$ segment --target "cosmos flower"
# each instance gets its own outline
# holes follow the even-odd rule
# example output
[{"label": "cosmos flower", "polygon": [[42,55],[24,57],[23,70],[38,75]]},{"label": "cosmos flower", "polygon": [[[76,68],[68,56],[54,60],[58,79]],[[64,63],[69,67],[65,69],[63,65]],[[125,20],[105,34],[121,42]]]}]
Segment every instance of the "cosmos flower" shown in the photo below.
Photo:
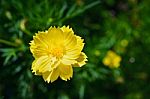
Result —
[{"label": "cosmos flower", "polygon": [[73,67],[81,67],[86,64],[87,58],[87,57],[83,51],[82,53],[82,50],[84,46],[83,39],[82,40],[80,36],[75,35],[71,27],[70,29],[69,26],[62,26],[64,27],[59,28],[61,27],[55,28],[57,27],[51,27],[46,31],[44,33],[44,31],[36,33],[34,37],[33,35],[33,39],[30,44],[30,50],[33,55],[33,56],[35,59],[32,64],[32,72],[34,72],[36,76],[37,75],[41,75],[45,81],[49,82],[53,82],[58,79],[59,76],[61,79],[66,81],[71,79],[70,78],[73,76]]},{"label": "cosmos flower", "polygon": [[121,57],[114,52],[110,50],[110,52],[109,50],[103,60],[103,64],[111,68],[118,68],[120,66],[121,58]]}]

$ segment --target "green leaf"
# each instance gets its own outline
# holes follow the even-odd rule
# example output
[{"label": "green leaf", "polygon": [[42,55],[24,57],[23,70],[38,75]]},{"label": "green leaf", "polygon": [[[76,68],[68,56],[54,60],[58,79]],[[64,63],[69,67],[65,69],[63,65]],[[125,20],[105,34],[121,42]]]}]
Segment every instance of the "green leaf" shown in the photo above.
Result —
[{"label": "green leaf", "polygon": [[9,61],[16,60],[17,59],[16,50],[17,49],[9,48],[2,48],[4,49],[0,49],[0,52],[3,52],[2,57],[5,57],[5,59],[3,63],[3,65],[5,65],[9,63]]}]

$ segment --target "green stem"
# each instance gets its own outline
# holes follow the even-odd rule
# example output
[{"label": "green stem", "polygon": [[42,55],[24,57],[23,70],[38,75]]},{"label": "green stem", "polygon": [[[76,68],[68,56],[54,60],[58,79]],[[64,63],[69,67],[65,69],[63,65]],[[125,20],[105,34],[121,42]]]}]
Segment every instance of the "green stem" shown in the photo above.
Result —
[{"label": "green stem", "polygon": [[6,44],[7,45],[16,47],[18,45],[14,45],[16,44],[11,42],[1,39],[0,38],[0,43]]},{"label": "green stem", "polygon": [[25,30],[22,31],[29,36],[32,36],[30,32],[31,31]]}]

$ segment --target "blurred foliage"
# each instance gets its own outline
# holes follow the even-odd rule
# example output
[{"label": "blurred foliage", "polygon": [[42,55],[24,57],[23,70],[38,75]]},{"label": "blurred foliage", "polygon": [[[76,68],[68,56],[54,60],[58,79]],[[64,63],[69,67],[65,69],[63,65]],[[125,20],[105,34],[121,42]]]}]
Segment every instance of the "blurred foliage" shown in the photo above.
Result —
[{"label": "blurred foliage", "polygon": [[[0,70],[0,99],[146,99],[149,97],[150,89],[150,82],[149,78],[150,68],[149,62],[150,52],[150,17],[150,10],[149,6],[150,4],[150,0],[23,0],[0,0]],[[71,80],[66,82],[61,80],[58,80],[53,83],[48,84],[39,76],[34,76],[31,71],[31,66],[33,58],[29,50],[29,43],[32,39],[32,37],[36,32],[48,29],[52,25],[59,26],[68,25],[73,28],[76,34],[79,35],[85,39],[85,46],[84,50],[87,55],[89,60],[87,64],[81,68],[74,68],[74,75]],[[102,61],[106,54],[110,50],[112,50],[121,56],[122,60],[119,68],[113,69],[105,66]]]}]

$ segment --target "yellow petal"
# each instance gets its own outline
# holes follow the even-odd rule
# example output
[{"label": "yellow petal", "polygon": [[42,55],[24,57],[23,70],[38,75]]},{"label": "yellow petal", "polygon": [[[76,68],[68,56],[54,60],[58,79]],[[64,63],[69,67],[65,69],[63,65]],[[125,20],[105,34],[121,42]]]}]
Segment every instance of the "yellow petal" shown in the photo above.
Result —
[{"label": "yellow petal", "polygon": [[44,73],[42,73],[42,76],[45,82],[47,81],[49,84],[50,80],[50,75],[52,71],[48,71]]},{"label": "yellow petal", "polygon": [[81,37],[80,36],[76,36],[77,40],[77,45],[83,47],[84,45],[83,41],[85,40],[81,39]]},{"label": "yellow petal", "polygon": [[42,57],[35,59],[32,65],[32,68],[33,72],[37,72],[38,70],[39,73],[43,73],[47,71],[50,71],[54,68],[56,67],[53,67],[53,64],[57,61],[48,56],[42,56]]},{"label": "yellow petal", "polygon": [[84,44],[82,39],[80,38],[82,37],[76,36],[77,42],[77,44],[72,48],[68,49],[67,48],[65,52],[66,52],[63,58],[72,59],[77,59],[79,56],[83,48]]},{"label": "yellow petal", "polygon": [[76,60],[74,59],[63,58],[61,59],[61,63],[62,63],[66,65],[70,65],[76,63]]},{"label": "yellow petal", "polygon": [[31,52],[32,52],[34,57],[37,58],[41,57],[42,56],[47,54],[46,51],[48,48],[47,42],[44,40],[42,39],[46,39],[44,37],[46,33],[39,33],[41,34],[36,34],[36,36],[34,36],[32,41],[30,41],[32,42],[28,44],[32,45],[30,47]]},{"label": "yellow petal", "polygon": [[81,52],[80,56],[75,60],[78,62],[73,65],[75,67],[81,67],[86,64],[87,59],[87,55],[86,57],[85,53]]},{"label": "yellow petal", "polygon": [[64,26],[60,29],[63,31],[64,39],[64,45],[65,45],[67,50],[70,49],[72,49],[75,45],[76,47],[77,41],[76,36],[75,36],[73,31],[70,27],[69,29],[69,25],[68,27]]},{"label": "yellow petal", "polygon": [[61,79],[66,81],[69,80],[70,80],[70,79],[73,75],[73,70],[71,65],[65,65],[61,64],[58,66],[60,73],[60,77]]},{"label": "yellow petal", "polygon": [[70,33],[74,34],[73,30],[71,30],[73,29],[68,27],[70,26],[65,27],[67,26],[63,26],[62,28],[61,26],[61,30],[66,33],[72,32]]},{"label": "yellow petal", "polygon": [[57,28],[53,27],[55,28],[50,28],[48,29],[47,38],[49,42],[49,46],[54,45],[54,46],[57,45],[62,44],[64,42],[64,38],[63,31],[59,28]]},{"label": "yellow petal", "polygon": [[56,79],[57,81],[58,76],[59,78],[60,73],[58,69],[59,68],[56,68],[51,71],[52,72],[47,72],[43,73],[43,79],[49,83],[50,81],[51,83],[54,82]]},{"label": "yellow petal", "polygon": [[48,83],[51,82],[55,82],[53,81],[58,80],[56,79],[60,76],[61,79],[66,81],[69,80],[70,80],[70,79],[73,75],[73,71],[72,66],[68,65],[66,65],[60,64],[59,66],[51,71],[43,73],[42,75],[44,80],[48,82]]},{"label": "yellow petal", "polygon": [[105,57],[103,60],[103,64],[107,66],[111,64],[111,59],[109,57]]},{"label": "yellow petal", "polygon": [[[45,36],[47,35],[44,33],[40,33],[42,34],[35,34],[37,35],[33,37],[33,39],[36,45],[43,47],[47,47],[46,48],[48,47],[47,42],[43,40],[44,39],[45,39],[44,35]],[[43,36],[43,39],[41,37]]]},{"label": "yellow petal", "polygon": [[57,68],[55,69],[51,72],[50,79],[51,83],[55,81],[56,79],[57,81],[58,76],[59,78],[60,73],[58,69]]}]

